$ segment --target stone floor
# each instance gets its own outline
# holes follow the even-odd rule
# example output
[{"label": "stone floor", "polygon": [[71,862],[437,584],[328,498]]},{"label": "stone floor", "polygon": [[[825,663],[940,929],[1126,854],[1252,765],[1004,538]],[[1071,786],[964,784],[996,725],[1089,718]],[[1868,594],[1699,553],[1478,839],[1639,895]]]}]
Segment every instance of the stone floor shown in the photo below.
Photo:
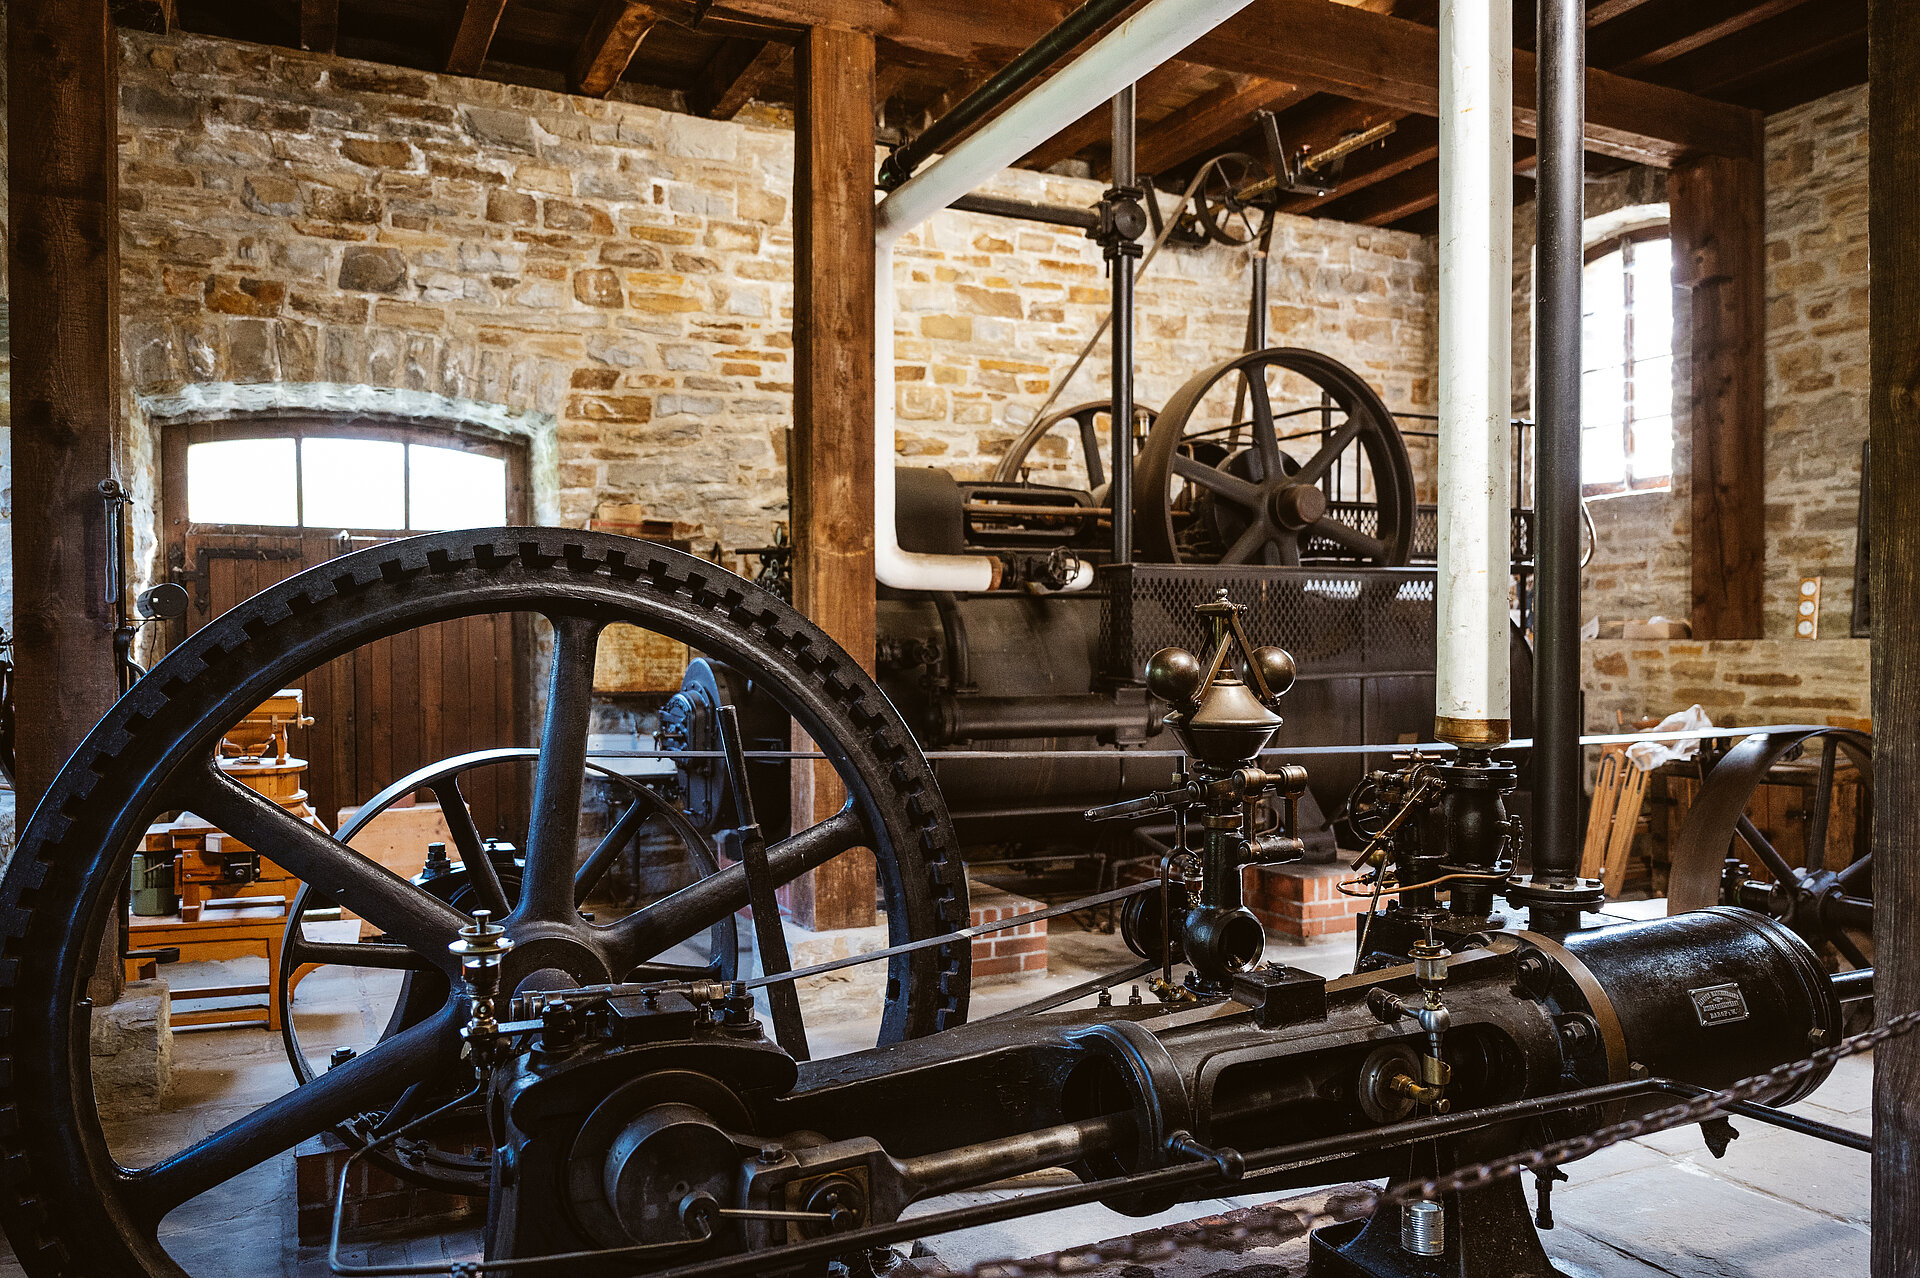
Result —
[{"label": "stone floor", "polygon": [[[1680,1129],[1614,1147],[1569,1168],[1572,1179],[1554,1194],[1558,1228],[1545,1236],[1550,1251],[1577,1272],[1619,1278],[1780,1278],[1865,1273],[1867,1265],[1868,1156],[1737,1119],[1741,1135],[1722,1160],[1711,1158],[1696,1128]],[[116,1155],[131,1166],[149,1163],[287,1090],[293,1081],[279,1037],[258,1029],[184,1031],[174,1037],[174,1086],[164,1112],[109,1131]],[[296,1248],[291,1156],[270,1162],[173,1213],[163,1235],[170,1252],[194,1278],[314,1278],[328,1272],[323,1252]],[[915,1263],[927,1272],[1034,1254],[1270,1202],[1271,1197],[1213,1199],[1140,1221],[1093,1206],[923,1240],[934,1256]],[[327,970],[312,976],[300,990],[296,1022],[309,1057],[322,1065],[334,1045],[363,1045],[376,1038],[392,999],[394,975]],[[1117,938],[1081,930],[1056,919],[1046,978],[984,985],[973,996],[977,1016],[1001,1011],[1131,961]],[[1303,1244],[1230,1253],[1196,1252],[1154,1265],[1089,1270],[1116,1278],[1278,1278],[1305,1273]],[[1856,1130],[1870,1127],[1871,1062],[1846,1061],[1801,1112]],[[357,1247],[349,1258],[361,1263],[445,1261],[473,1256],[471,1236]],[[1349,970],[1352,942],[1344,938],[1305,946],[1272,946],[1269,957],[1331,976]],[[812,1030],[816,1055],[854,1050],[872,1044],[872,1022],[844,1020]],[[207,971],[171,971],[175,984],[220,985],[242,977],[235,965],[204,965]],[[984,1195],[1002,1196],[1049,1183],[1045,1174]],[[22,1272],[0,1242],[0,1278]]]}]

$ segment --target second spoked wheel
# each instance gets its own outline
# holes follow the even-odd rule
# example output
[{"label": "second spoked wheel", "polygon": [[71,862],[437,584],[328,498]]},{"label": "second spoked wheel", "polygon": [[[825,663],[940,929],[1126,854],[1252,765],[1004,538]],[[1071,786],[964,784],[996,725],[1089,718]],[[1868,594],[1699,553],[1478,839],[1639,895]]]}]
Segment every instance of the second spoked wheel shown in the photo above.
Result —
[{"label": "second spoked wheel", "polygon": [[1291,565],[1312,562],[1404,566],[1411,557],[1416,517],[1414,480],[1406,446],[1391,412],[1355,370],[1321,353],[1294,348],[1270,348],[1226,360],[1194,376],[1166,403],[1135,462],[1134,515],[1137,557],[1145,562]]},{"label": "second spoked wheel", "polygon": [[[1845,728],[1806,728],[1748,736],[1731,750],[1708,773],[1670,850],[1669,914],[1724,904],[1746,906],[1780,918],[1818,950],[1828,945],[1855,968],[1868,967],[1873,915],[1872,855],[1863,836],[1872,818],[1872,737],[1867,733]],[[1803,809],[1804,848],[1797,865],[1749,815],[1755,796],[1779,766],[1803,759],[1814,755],[1814,772]],[[1844,822],[1856,830],[1852,848],[1830,857],[1828,836]],[[1859,798],[1855,810],[1843,813],[1840,797],[1843,790]],[[1767,880],[1753,879],[1743,870],[1764,866]]]}]

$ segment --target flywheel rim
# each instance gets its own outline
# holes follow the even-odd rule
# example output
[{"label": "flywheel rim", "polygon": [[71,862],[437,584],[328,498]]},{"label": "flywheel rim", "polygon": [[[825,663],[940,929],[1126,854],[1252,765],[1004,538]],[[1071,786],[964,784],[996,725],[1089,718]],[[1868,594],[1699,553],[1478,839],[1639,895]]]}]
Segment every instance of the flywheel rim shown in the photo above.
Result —
[{"label": "flywheel rim", "polygon": [[[1357,372],[1330,356],[1302,348],[1276,347],[1240,354],[1194,374],[1169,398],[1136,461],[1134,493],[1135,556],[1143,562],[1178,564],[1187,562],[1176,525],[1173,490],[1176,479],[1242,493],[1252,519],[1248,532],[1263,560],[1267,548],[1280,548],[1279,563],[1296,563],[1309,533],[1332,534],[1354,543],[1363,562],[1378,566],[1403,566],[1411,560],[1415,520],[1415,491],[1410,457],[1393,415],[1375,391]],[[1283,465],[1262,466],[1263,480],[1252,484],[1212,467],[1185,467],[1204,476],[1183,475],[1180,454],[1190,418],[1207,395],[1229,378],[1242,376],[1248,388],[1260,387],[1252,396],[1251,447],[1283,457],[1263,377],[1270,366],[1305,377],[1326,390],[1347,418],[1353,433],[1336,448],[1329,444],[1316,457],[1289,470]],[[1325,516],[1302,529],[1283,528],[1268,513],[1269,499],[1296,473],[1306,473],[1316,482],[1334,457],[1357,445],[1367,456],[1374,480],[1379,517],[1378,537],[1359,536]],[[1233,558],[1230,550],[1223,563],[1262,561]]]},{"label": "flywheel rim", "polygon": [[[181,1154],[134,1174],[114,1162],[91,1094],[84,984],[118,899],[117,879],[151,818],[207,769],[220,734],[285,682],[367,642],[430,622],[503,610],[636,623],[754,669],[769,660],[766,686],[826,753],[848,790],[861,828],[836,827],[836,837],[880,835],[879,876],[894,933],[944,934],[966,923],[965,886],[952,827],[929,768],[900,716],[852,658],[781,600],[709,563],[670,549],[607,534],[515,527],[434,534],[367,548],[270,588],[203,627],[155,667],[89,734],[30,819],[0,890],[0,1057],[0,1103],[12,1120],[0,1132],[14,1180],[0,1211],[21,1262],[33,1278],[187,1277],[158,1240],[159,1221],[206,1187],[166,1203],[160,1197],[215,1169],[177,1166]],[[969,957],[966,945],[947,945],[891,961],[881,1041],[928,1033],[965,1019]],[[247,1133],[229,1135],[289,1099],[282,1097],[188,1149],[205,1160],[251,1154]],[[398,1037],[385,1069],[403,1068],[449,1027],[427,1023]],[[386,1078],[370,1065],[343,1080],[341,1102]],[[305,1130],[212,1182],[220,1185],[312,1134]]]}]

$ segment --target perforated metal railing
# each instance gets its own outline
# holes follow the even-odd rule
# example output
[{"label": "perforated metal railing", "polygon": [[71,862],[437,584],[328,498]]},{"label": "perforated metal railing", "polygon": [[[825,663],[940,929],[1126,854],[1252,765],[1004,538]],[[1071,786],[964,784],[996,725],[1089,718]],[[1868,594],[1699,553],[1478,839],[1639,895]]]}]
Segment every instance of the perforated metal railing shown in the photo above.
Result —
[{"label": "perforated metal railing", "polygon": [[1150,654],[1171,644],[1197,650],[1206,646],[1207,629],[1193,609],[1224,587],[1231,600],[1248,608],[1244,623],[1255,642],[1279,644],[1293,654],[1304,674],[1431,674],[1435,653],[1434,578],[1430,569],[1339,570],[1316,567],[1252,567],[1123,565],[1101,570],[1106,595],[1102,610],[1101,645],[1105,667],[1113,678],[1137,678]]}]

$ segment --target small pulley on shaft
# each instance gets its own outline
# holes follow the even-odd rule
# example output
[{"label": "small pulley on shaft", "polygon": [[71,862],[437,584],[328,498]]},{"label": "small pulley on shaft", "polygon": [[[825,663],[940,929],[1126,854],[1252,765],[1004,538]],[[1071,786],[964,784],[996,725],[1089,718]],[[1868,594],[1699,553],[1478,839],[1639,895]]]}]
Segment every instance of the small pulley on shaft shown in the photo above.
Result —
[{"label": "small pulley on shaft", "polygon": [[[1258,759],[1284,721],[1274,708],[1295,679],[1294,659],[1280,647],[1251,645],[1240,619],[1244,607],[1232,603],[1224,589],[1194,609],[1211,624],[1210,656],[1205,663],[1181,647],[1162,648],[1146,664],[1147,690],[1174,708],[1165,721],[1187,753],[1187,770],[1175,775],[1173,788],[1086,812],[1089,821],[1173,812],[1178,828],[1175,851],[1163,868],[1158,919],[1151,917],[1153,898],[1143,897],[1123,920],[1125,937],[1138,954],[1170,965],[1182,955],[1194,970],[1187,983],[1195,994],[1223,993],[1234,975],[1256,965],[1264,952],[1264,929],[1241,899],[1242,866],[1296,860],[1304,850],[1297,833],[1297,800],[1308,784],[1305,770],[1295,766],[1261,769]],[[1269,794],[1283,799],[1286,813],[1279,829],[1260,832],[1256,818],[1258,802]],[[1174,861],[1191,862],[1186,824],[1197,815],[1204,834],[1197,875],[1175,872]],[[1173,883],[1188,887],[1176,925]]]}]

